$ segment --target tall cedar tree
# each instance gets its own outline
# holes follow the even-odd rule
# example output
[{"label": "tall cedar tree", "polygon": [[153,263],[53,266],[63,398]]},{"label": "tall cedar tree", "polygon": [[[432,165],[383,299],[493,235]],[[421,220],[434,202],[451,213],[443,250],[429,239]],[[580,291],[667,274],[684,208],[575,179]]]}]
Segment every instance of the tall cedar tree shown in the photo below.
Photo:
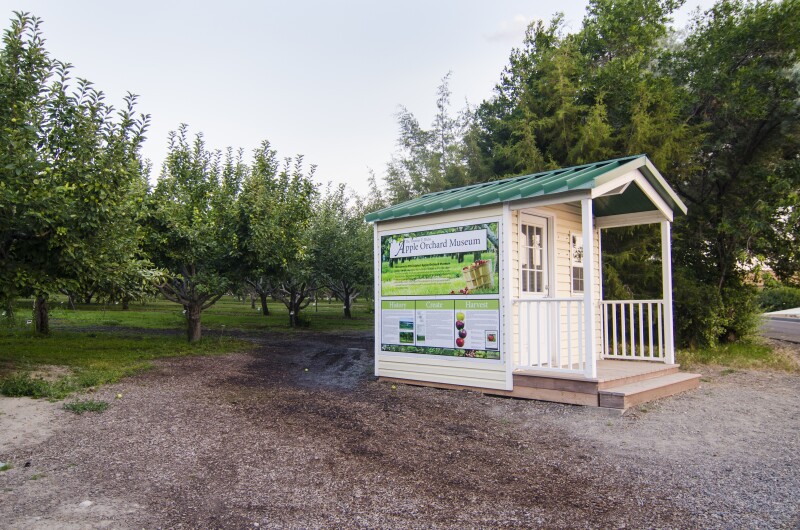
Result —
[{"label": "tall cedar tree", "polygon": [[[689,216],[677,220],[674,229],[675,302],[679,340],[685,345],[738,339],[753,329],[755,305],[745,277],[754,258],[767,263],[784,279],[792,278],[800,268],[798,209],[800,205],[800,154],[798,107],[800,80],[797,65],[800,18],[798,0],[760,3],[724,0],[696,18],[684,40],[669,31],[670,14],[683,2],[670,0],[595,0],[590,3],[581,30],[568,34],[560,14],[547,23],[535,22],[529,27],[523,47],[513,51],[493,97],[477,108],[475,126],[466,136],[477,159],[468,161],[472,179],[480,181],[645,152],[689,205]],[[631,230],[623,234],[608,232],[604,240],[606,294],[623,297],[641,296],[658,291],[658,232],[646,227],[634,230],[637,244],[630,245]],[[655,274],[645,273],[640,263],[647,262]]]}]

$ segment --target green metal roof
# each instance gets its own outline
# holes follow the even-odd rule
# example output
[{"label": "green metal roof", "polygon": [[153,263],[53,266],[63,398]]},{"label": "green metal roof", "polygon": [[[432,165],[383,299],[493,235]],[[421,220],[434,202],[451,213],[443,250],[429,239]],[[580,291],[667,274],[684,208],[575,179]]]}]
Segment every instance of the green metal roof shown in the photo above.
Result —
[{"label": "green metal roof", "polygon": [[[677,213],[685,213],[686,208],[644,154],[510,178],[432,193],[368,214],[365,218],[368,222],[383,221],[515,201],[583,190],[591,190],[604,181],[602,177],[623,166],[629,165],[631,171],[639,169],[660,196]],[[648,197],[636,186],[630,186],[619,194],[599,197],[594,207],[595,216],[601,216],[652,210],[657,209]]]}]

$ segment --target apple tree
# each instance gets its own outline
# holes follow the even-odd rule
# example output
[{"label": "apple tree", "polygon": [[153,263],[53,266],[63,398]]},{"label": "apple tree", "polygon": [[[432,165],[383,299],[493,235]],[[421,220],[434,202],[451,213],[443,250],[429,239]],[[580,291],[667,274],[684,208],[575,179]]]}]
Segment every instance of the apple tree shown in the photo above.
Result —
[{"label": "apple tree", "polygon": [[352,305],[363,289],[371,285],[373,276],[373,239],[371,227],[364,221],[365,208],[363,202],[358,196],[348,197],[345,186],[341,185],[335,188],[328,188],[326,195],[318,201],[311,231],[314,268],[321,283],[343,302],[344,318],[352,318]]},{"label": "apple tree", "polygon": [[216,303],[229,290],[238,257],[235,224],[235,206],[242,178],[247,170],[240,157],[229,151],[224,159],[221,151],[208,151],[201,133],[191,141],[187,125],[183,124],[169,135],[168,153],[157,183],[148,198],[150,211],[147,223],[147,248],[155,264],[166,270],[167,279],[157,287],[166,299],[183,306],[186,314],[188,341],[195,342],[201,339],[201,313]]},{"label": "apple tree", "polygon": [[238,239],[242,254],[241,262],[247,269],[245,276],[249,279],[248,284],[258,292],[262,299],[262,305],[266,307],[266,292],[286,306],[289,312],[289,324],[292,328],[298,324],[300,311],[307,307],[316,288],[315,279],[309,248],[312,207],[316,191],[312,179],[316,167],[312,165],[306,173],[301,155],[279,161],[276,152],[266,140],[255,151],[249,172],[244,181],[239,202]]}]

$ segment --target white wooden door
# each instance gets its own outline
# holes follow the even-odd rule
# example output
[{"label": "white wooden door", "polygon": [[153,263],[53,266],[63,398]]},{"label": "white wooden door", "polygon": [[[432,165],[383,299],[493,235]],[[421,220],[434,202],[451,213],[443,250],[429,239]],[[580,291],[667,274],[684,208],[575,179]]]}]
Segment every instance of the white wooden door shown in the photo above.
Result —
[{"label": "white wooden door", "polygon": [[550,294],[549,276],[550,264],[550,257],[548,236],[549,232],[548,219],[543,217],[521,213],[519,228],[520,283],[519,288],[521,302],[519,314],[522,352],[521,357],[525,364],[532,366],[550,366],[550,345],[554,336],[554,330],[551,330],[550,305],[545,300]]}]

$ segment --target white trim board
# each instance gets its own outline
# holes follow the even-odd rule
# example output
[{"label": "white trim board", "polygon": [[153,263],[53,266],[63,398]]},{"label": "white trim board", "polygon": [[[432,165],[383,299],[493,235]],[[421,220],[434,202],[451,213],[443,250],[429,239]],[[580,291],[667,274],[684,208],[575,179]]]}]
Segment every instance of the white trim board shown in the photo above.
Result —
[{"label": "white trim board", "polygon": [[668,220],[660,210],[653,210],[652,211],[623,214],[600,217],[595,217],[595,226],[598,228],[610,228],[649,224],[656,224],[662,221]]}]

